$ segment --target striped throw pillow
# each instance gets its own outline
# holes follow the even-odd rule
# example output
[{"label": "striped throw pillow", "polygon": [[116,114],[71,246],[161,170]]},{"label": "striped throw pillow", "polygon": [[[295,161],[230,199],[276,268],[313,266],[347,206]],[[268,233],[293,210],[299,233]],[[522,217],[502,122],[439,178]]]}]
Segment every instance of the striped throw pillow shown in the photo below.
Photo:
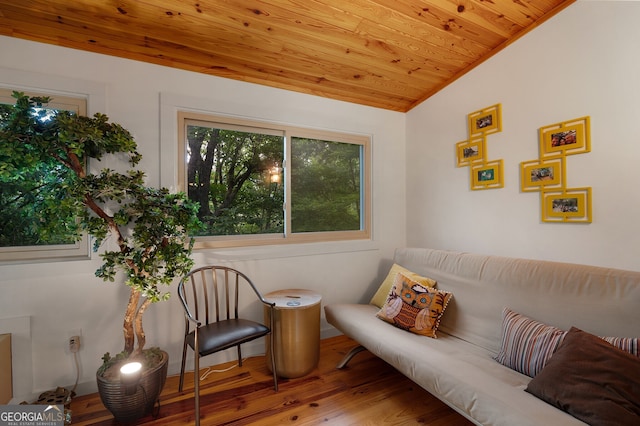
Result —
[{"label": "striped throw pillow", "polygon": [[631,338],[609,337],[600,337],[605,341],[618,348],[630,353],[635,356],[639,357],[638,344],[638,338]]},{"label": "striped throw pillow", "polygon": [[504,365],[528,376],[533,377],[542,369],[547,361],[563,340],[565,332],[558,328],[541,323],[509,309],[505,308],[503,312],[501,348],[495,360]]},{"label": "striped throw pillow", "polygon": [[[501,348],[498,354],[494,359],[500,363],[525,375],[533,377],[542,370],[553,354],[563,341],[567,332],[556,327],[544,324],[516,312],[508,308],[504,308],[502,326]],[[640,356],[638,349],[638,338],[604,337],[599,337],[612,345],[636,356]]]}]

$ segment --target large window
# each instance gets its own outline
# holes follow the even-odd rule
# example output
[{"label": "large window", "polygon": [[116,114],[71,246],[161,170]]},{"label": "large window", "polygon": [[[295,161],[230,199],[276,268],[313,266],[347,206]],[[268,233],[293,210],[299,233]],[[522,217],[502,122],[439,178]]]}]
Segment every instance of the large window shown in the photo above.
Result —
[{"label": "large window", "polygon": [[[77,243],[70,235],[76,223],[75,216],[58,213],[64,210],[65,198],[63,192],[59,192],[58,180],[64,179],[63,174],[70,172],[52,159],[43,160],[36,164],[2,161],[0,173],[0,261],[25,261],[43,259],[89,257],[89,246],[87,236]],[[43,106],[39,119],[45,122],[58,110],[68,110],[78,114],[86,114],[86,100],[82,98],[74,98],[52,95],[45,95],[50,97],[50,102]],[[15,100],[11,95],[12,90],[0,89],[0,126],[4,123]],[[30,96],[46,96],[43,94],[25,93]],[[58,208],[51,210],[53,204]]]},{"label": "large window", "polygon": [[231,246],[355,239],[365,239],[370,237],[369,177],[370,137],[281,126],[186,112],[179,112],[179,171],[182,190],[186,190],[190,199],[200,203],[199,216],[204,225],[197,238],[197,246]]}]

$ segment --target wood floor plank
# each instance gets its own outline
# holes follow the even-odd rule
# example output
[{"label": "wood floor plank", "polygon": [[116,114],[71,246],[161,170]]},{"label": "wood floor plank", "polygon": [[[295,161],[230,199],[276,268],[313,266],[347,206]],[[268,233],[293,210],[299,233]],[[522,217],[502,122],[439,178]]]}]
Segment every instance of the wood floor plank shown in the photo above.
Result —
[{"label": "wood floor plank", "polygon": [[[365,351],[357,355],[344,370],[338,370],[334,367],[356,343],[344,335],[322,340],[319,366],[309,374],[300,378],[279,380],[279,392],[274,392],[272,376],[266,366],[264,356],[248,358],[240,368],[233,362],[213,367],[214,372],[201,381],[201,422],[202,426],[283,425],[309,426],[323,424],[343,426],[418,425],[441,426],[469,426],[470,422],[380,359]],[[193,373],[186,375],[184,392],[178,392],[178,376],[168,377],[160,399],[160,409],[155,417],[150,415],[138,421],[138,425],[169,426],[194,424]],[[93,425],[112,426],[118,424],[104,407],[96,393],[75,398],[71,404],[73,425],[84,426]]]}]

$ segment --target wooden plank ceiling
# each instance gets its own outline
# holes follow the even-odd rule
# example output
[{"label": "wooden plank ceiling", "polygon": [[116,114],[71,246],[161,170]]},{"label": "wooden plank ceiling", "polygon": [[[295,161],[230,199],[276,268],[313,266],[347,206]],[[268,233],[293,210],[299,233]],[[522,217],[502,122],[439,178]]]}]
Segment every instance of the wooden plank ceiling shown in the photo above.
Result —
[{"label": "wooden plank ceiling", "polygon": [[432,95],[525,33],[557,13],[576,0],[225,0],[0,0],[0,34],[136,60],[311,94],[386,109],[405,112]]}]

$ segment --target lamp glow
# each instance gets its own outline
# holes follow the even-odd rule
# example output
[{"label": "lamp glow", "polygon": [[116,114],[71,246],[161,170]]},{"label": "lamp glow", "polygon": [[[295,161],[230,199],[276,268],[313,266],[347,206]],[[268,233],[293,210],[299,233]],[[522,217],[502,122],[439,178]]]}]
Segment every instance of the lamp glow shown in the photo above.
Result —
[{"label": "lamp glow", "polygon": [[121,373],[126,375],[138,373],[142,366],[140,362],[131,362],[122,366],[120,370]]},{"label": "lamp glow", "polygon": [[278,166],[274,166],[269,170],[270,183],[275,184],[281,183],[280,182],[280,169]]},{"label": "lamp glow", "polygon": [[131,395],[135,394],[139,381],[141,377],[142,369],[142,364],[139,362],[131,362],[124,365],[120,368],[120,380],[125,389],[125,395]]}]

